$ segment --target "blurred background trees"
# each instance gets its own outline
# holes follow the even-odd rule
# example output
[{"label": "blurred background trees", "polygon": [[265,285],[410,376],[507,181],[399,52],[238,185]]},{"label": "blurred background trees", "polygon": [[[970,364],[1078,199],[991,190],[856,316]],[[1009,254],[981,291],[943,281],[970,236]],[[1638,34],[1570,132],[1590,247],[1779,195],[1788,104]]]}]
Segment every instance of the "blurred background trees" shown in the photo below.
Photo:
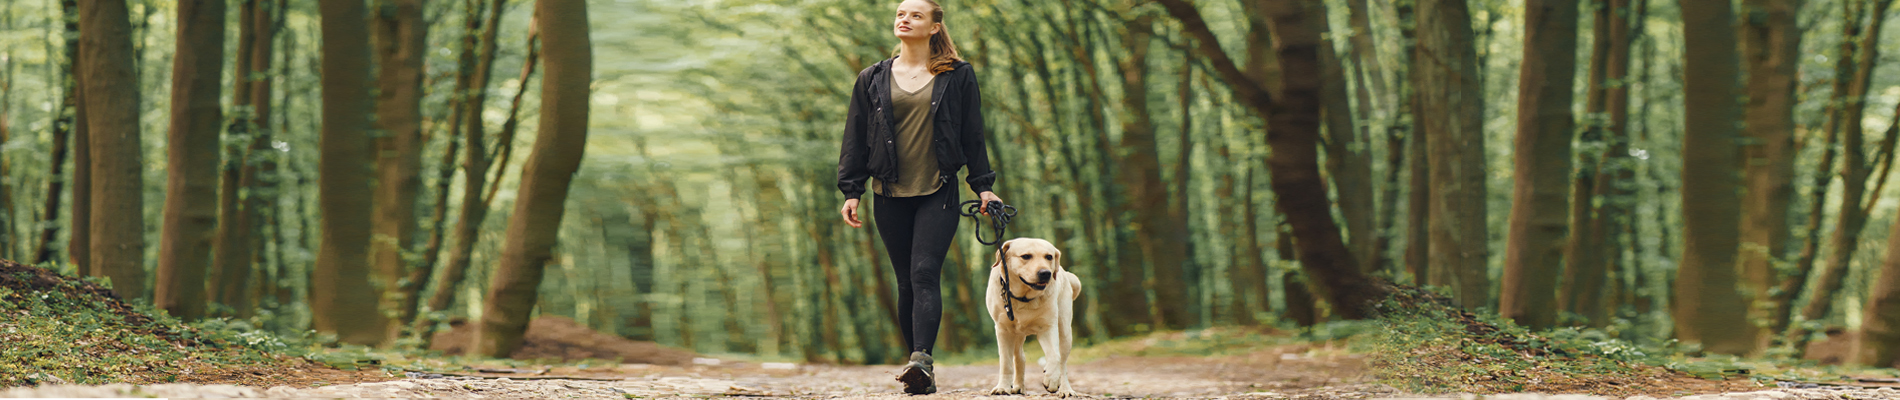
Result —
[{"label": "blurred background trees", "polygon": [[[1864,330],[1863,362],[1893,362],[1900,266],[1887,251],[1898,206],[1890,195],[1900,77],[1879,56],[1892,1],[1442,0],[1276,2],[1263,0],[962,0],[945,2],[947,26],[979,73],[998,194],[1021,210],[1010,235],[1051,239],[1087,286],[1077,308],[1079,341],[1217,325],[1296,325],[1363,316],[1385,281],[1439,286],[1464,306],[1498,311],[1531,326],[1592,326],[1634,341],[1682,339],[1723,354],[1789,353],[1828,329]],[[397,0],[23,0],[0,13],[0,256],[110,278],[121,296],[146,299],[180,317],[234,317],[288,332],[313,328],[352,344],[393,345],[425,338],[451,320],[487,321],[504,333],[534,314],[567,316],[603,332],[711,353],[745,353],[822,362],[893,362],[900,356],[887,266],[875,232],[839,224],[834,176],[841,120],[854,73],[890,55],[889,2],[794,0],[661,1]],[[944,269],[946,312],[939,348],[954,354],[991,351],[981,291],[990,254],[964,227]]]}]

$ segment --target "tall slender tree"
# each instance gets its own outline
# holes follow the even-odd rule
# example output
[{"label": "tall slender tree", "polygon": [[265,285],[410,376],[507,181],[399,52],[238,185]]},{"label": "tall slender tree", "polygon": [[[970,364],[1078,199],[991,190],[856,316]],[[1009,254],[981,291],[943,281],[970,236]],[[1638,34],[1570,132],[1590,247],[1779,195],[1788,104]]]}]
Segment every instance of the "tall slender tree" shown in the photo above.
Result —
[{"label": "tall slender tree", "polygon": [[1360,270],[1331,216],[1325,181],[1319,172],[1318,142],[1320,130],[1319,83],[1311,79],[1319,73],[1319,36],[1309,18],[1317,18],[1304,4],[1292,2],[1266,2],[1262,6],[1276,41],[1276,58],[1280,71],[1278,99],[1269,93],[1268,86],[1243,73],[1225,52],[1197,9],[1184,0],[1162,0],[1162,4],[1169,14],[1180,21],[1187,33],[1196,41],[1195,49],[1235,91],[1235,97],[1268,121],[1268,145],[1274,149],[1267,162],[1277,206],[1288,221],[1298,245],[1297,254],[1303,270],[1341,317],[1362,318],[1372,315],[1372,305],[1390,293],[1390,287]]},{"label": "tall slender tree", "polygon": [[535,303],[544,265],[549,262],[563,216],[570,183],[583,157],[587,137],[589,94],[593,64],[586,3],[582,0],[539,0],[536,4],[536,18],[545,56],[542,92],[542,116],[532,152],[524,163],[517,201],[502,248],[502,256],[491,284],[479,330],[472,348],[477,355],[502,356],[510,353],[519,346]]},{"label": "tall slender tree", "polygon": [[1168,185],[1163,183],[1159,161],[1159,148],[1148,104],[1148,81],[1149,43],[1152,39],[1152,16],[1141,16],[1124,23],[1125,34],[1121,39],[1128,52],[1120,61],[1123,94],[1122,133],[1117,149],[1116,176],[1136,182],[1128,186],[1128,200],[1116,203],[1126,208],[1121,212],[1131,217],[1137,239],[1144,243],[1139,246],[1123,246],[1123,253],[1131,253],[1139,257],[1124,257],[1118,268],[1141,282],[1144,270],[1150,273],[1156,298],[1152,307],[1153,323],[1157,328],[1180,329],[1192,324],[1193,316],[1187,309],[1189,298],[1181,272],[1193,262],[1187,255],[1188,232],[1185,219],[1170,218]]},{"label": "tall slender tree", "polygon": [[1515,181],[1499,307],[1501,315],[1533,328],[1549,328],[1557,322],[1556,291],[1567,226],[1569,199],[1567,191],[1571,169],[1571,136],[1575,123],[1571,109],[1575,71],[1575,54],[1578,8],[1574,0],[1530,0],[1526,5],[1524,21],[1526,40],[1519,78]]},{"label": "tall slender tree", "polygon": [[[1375,253],[1376,237],[1371,162],[1369,151],[1359,129],[1355,129],[1355,121],[1364,121],[1369,110],[1362,110],[1356,115],[1352,109],[1346,67],[1336,51],[1331,38],[1335,37],[1326,18],[1311,18],[1322,38],[1320,50],[1321,64],[1321,101],[1324,135],[1322,145],[1326,152],[1325,168],[1331,178],[1347,233],[1347,243],[1364,271],[1370,273],[1378,258]],[[1314,6],[1317,15],[1324,15],[1324,7]]]},{"label": "tall slender tree", "polygon": [[217,178],[219,135],[222,113],[219,94],[222,79],[225,0],[185,0],[179,4],[177,43],[172,71],[171,118],[169,130],[167,187],[154,303],[179,318],[189,320],[200,318],[205,310],[205,278],[210,259],[217,220]]},{"label": "tall slender tree", "polygon": [[1682,183],[1682,203],[1697,205],[1683,208],[1683,254],[1675,284],[1675,325],[1678,338],[1688,343],[1700,343],[1706,351],[1725,354],[1745,354],[1754,347],[1753,330],[1736,328],[1735,324],[1745,321],[1747,304],[1737,285],[1735,262],[1739,241],[1737,230],[1740,216],[1739,129],[1734,122],[1742,119],[1740,72],[1731,5],[1724,0],[1701,0],[1681,3],[1685,43],[1683,59],[1684,77],[1684,119]]},{"label": "tall slender tree", "polygon": [[401,339],[408,311],[413,310],[415,290],[421,283],[409,280],[411,263],[407,261],[417,231],[416,206],[420,183],[422,141],[421,128],[421,109],[427,23],[423,17],[423,2],[419,0],[401,0],[390,3],[393,12],[377,13],[373,26],[376,40],[375,52],[379,67],[377,125],[382,134],[375,139],[377,178],[372,226],[371,259],[375,266],[376,277],[383,289],[383,308],[398,312],[396,323],[388,324],[387,340]]},{"label": "tall slender tree", "polygon": [[318,171],[318,199],[322,213],[319,250],[310,290],[314,329],[322,333],[334,333],[342,343],[374,345],[384,341],[386,319],[377,309],[378,295],[370,285],[367,251],[369,246],[371,202],[369,116],[369,33],[360,27],[367,16],[363,0],[332,0],[320,3],[322,48],[322,125]]},{"label": "tall slender tree", "polygon": [[[1863,204],[1871,164],[1866,159],[1863,120],[1865,102],[1878,56],[1878,43],[1884,22],[1893,0],[1875,0],[1865,29],[1857,39],[1852,78],[1845,95],[1838,100],[1838,133],[1841,143],[1839,168],[1842,185],[1837,226],[1829,242],[1833,249],[1826,262],[1816,272],[1817,287],[1809,293],[1808,300],[1801,313],[1803,320],[1815,321],[1828,318],[1837,296],[1844,285],[1849,265],[1861,242],[1860,235],[1868,216]],[[1792,326],[1789,339],[1796,351],[1803,351],[1809,335],[1808,324]]]},{"label": "tall slender tree", "polygon": [[129,9],[125,0],[85,0],[78,3],[80,14],[80,68],[90,131],[87,136],[91,178],[88,267],[93,274],[111,278],[114,292],[127,299],[145,298],[143,193],[142,178],[144,168],[140,134],[138,85],[134,61]]},{"label": "tall slender tree", "polygon": [[252,309],[245,301],[251,271],[250,254],[253,249],[249,246],[250,228],[254,221],[244,209],[243,194],[249,189],[243,184],[242,172],[250,162],[249,156],[238,143],[259,131],[251,117],[254,112],[252,90],[255,70],[252,65],[256,48],[252,44],[258,36],[255,22],[258,6],[263,0],[240,0],[238,16],[238,45],[235,53],[234,74],[231,99],[234,117],[230,120],[227,128],[228,136],[233,140],[225,141],[219,150],[224,156],[219,172],[221,189],[216,203],[219,211],[217,233],[215,238],[216,250],[211,283],[215,302],[224,306],[237,316]]},{"label": "tall slender tree", "polygon": [[[55,248],[59,227],[58,221],[61,205],[61,196],[67,182],[62,176],[69,155],[77,153],[74,148],[75,131],[83,124],[83,118],[79,116],[80,96],[78,65],[79,32],[76,0],[61,0],[64,36],[64,67],[59,75],[63,98],[53,125],[52,156],[48,165],[47,188],[39,222],[40,230],[34,263],[46,263],[52,261],[57,254]],[[75,219],[79,218],[78,209],[82,204],[77,181],[74,181],[74,203]],[[81,267],[80,274],[85,275],[84,266],[75,259],[73,263]],[[80,240],[84,236],[74,236],[72,240]]]},{"label": "tall slender tree", "polygon": [[[1744,191],[1740,252],[1742,275],[1754,304],[1767,304],[1768,309],[1751,306],[1751,320],[1771,320],[1776,295],[1773,290],[1778,282],[1788,279],[1773,266],[1785,257],[1789,233],[1788,210],[1793,191],[1795,149],[1793,144],[1795,93],[1798,77],[1800,31],[1796,18],[1801,2],[1794,0],[1748,0],[1743,2],[1742,51],[1747,73],[1744,134],[1750,139],[1744,145]],[[1779,328],[1770,323],[1757,325],[1755,353],[1759,354],[1771,346]]]},{"label": "tall slender tree", "polygon": [[480,228],[489,210],[488,204],[482,201],[487,174],[491,162],[485,144],[487,140],[482,119],[488,82],[497,47],[496,38],[503,9],[504,0],[495,0],[484,22],[478,1],[470,2],[470,21],[468,28],[472,32],[479,28],[480,36],[465,35],[464,51],[480,51],[462,59],[464,68],[472,68],[467,82],[456,92],[462,96],[460,119],[453,131],[462,134],[464,183],[460,214],[454,228],[455,240],[428,306],[432,310],[441,310],[453,305],[456,293],[455,286],[460,283],[472,261],[474,247],[480,239]]},{"label": "tall slender tree", "polygon": [[1839,110],[1852,82],[1854,60],[1857,44],[1852,38],[1858,35],[1862,26],[1858,23],[1865,3],[1845,0],[1842,4],[1842,21],[1854,21],[1840,23],[1842,31],[1834,60],[1834,79],[1831,79],[1832,94],[1825,108],[1825,117],[1821,132],[1824,138],[1818,139],[1822,155],[1817,167],[1812,170],[1807,216],[1803,230],[1805,238],[1788,277],[1778,285],[1770,321],[1772,328],[1791,329],[1794,302],[1812,277],[1815,263],[1820,254],[1823,240],[1822,230],[1826,219],[1826,197],[1831,188],[1834,175],[1832,169],[1835,164],[1840,137],[1838,128]]},{"label": "tall slender tree", "polygon": [[1468,6],[1461,0],[1420,0],[1419,4],[1417,53],[1414,57],[1413,79],[1422,107],[1429,108],[1418,115],[1430,162],[1430,232],[1429,261],[1433,283],[1452,284],[1458,303],[1471,309],[1489,305],[1490,284],[1487,271],[1488,258],[1484,163],[1484,136],[1481,127],[1482,94]]}]

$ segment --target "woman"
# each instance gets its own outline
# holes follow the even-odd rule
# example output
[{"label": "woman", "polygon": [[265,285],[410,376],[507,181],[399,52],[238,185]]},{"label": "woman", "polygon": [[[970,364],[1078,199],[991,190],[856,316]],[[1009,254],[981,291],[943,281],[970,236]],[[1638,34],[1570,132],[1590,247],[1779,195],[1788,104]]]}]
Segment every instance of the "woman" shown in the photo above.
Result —
[{"label": "woman", "polygon": [[907,393],[923,394],[936,392],[931,353],[942,316],[939,280],[943,260],[959,224],[958,189],[951,182],[962,167],[970,167],[966,181],[985,206],[1002,200],[989,190],[996,177],[988,162],[978,86],[973,67],[961,60],[942,23],[943,9],[934,0],[907,0],[898,6],[892,29],[901,43],[896,56],[860,71],[853,91],[845,124],[837,183],[846,200],[840,211],[845,222],[855,229],[863,226],[858,216],[859,201],[869,179],[875,198],[874,216],[897,278],[899,323],[911,355],[899,378]]}]

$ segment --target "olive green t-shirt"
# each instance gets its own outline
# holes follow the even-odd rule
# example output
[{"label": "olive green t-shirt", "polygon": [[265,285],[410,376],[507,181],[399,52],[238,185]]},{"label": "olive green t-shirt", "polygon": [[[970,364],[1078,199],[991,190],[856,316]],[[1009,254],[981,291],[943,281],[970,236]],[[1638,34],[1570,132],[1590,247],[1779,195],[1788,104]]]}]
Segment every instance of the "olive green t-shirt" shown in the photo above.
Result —
[{"label": "olive green t-shirt", "polygon": [[934,89],[934,75],[914,92],[901,89],[892,73],[891,91],[893,111],[896,122],[894,133],[898,170],[898,182],[894,185],[882,182],[875,182],[888,197],[917,197],[935,193],[941,185],[936,157],[933,147],[933,127],[931,123],[931,102]]}]

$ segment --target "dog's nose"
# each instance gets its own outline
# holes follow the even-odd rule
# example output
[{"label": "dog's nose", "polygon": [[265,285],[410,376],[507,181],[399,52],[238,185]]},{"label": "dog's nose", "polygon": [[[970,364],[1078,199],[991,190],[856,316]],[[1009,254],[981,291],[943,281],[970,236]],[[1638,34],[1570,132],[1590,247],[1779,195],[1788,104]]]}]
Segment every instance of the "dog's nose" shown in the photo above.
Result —
[{"label": "dog's nose", "polygon": [[1046,282],[1050,280],[1052,276],[1052,271],[1048,270],[1039,270],[1037,275],[1039,282]]}]

